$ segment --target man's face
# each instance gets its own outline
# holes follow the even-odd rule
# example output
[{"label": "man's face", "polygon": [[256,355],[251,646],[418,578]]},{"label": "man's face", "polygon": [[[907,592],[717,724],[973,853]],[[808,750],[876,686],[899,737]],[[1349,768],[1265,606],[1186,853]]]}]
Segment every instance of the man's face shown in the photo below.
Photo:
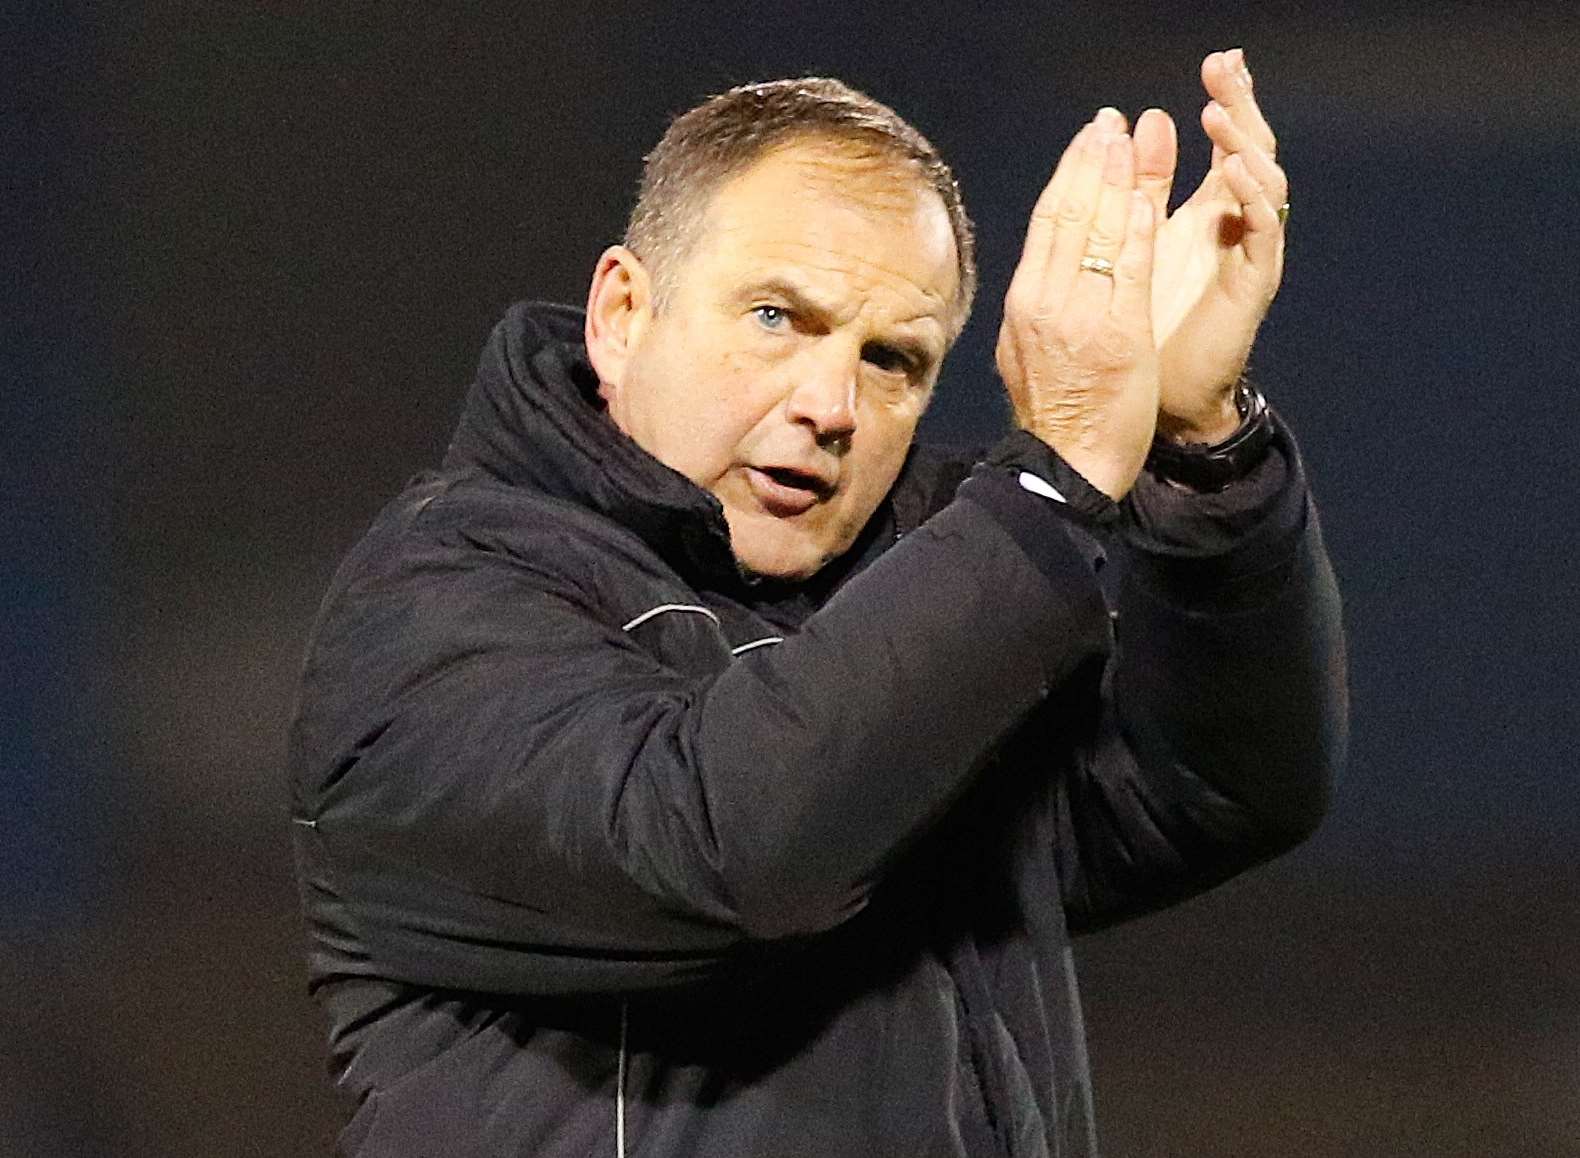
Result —
[{"label": "man's face", "polygon": [[603,380],[612,420],[644,449],[720,499],[738,562],[751,573],[782,578],[805,578],[848,549],[895,481],[947,350],[957,275],[953,235],[942,201],[929,187],[892,163],[855,157],[835,146],[803,144],[777,150],[722,186],[707,208],[697,241],[683,258],[664,308],[643,314],[617,381]]}]

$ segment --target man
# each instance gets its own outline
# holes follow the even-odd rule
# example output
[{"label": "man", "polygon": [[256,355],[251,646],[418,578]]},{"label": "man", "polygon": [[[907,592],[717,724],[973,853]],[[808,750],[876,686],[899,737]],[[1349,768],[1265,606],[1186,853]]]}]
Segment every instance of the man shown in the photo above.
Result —
[{"label": "man", "polygon": [[[330,1013],[335,1070],[358,1105],[341,1145],[362,1155],[1091,1155],[1096,1147],[1068,936],[1188,896],[1284,849],[1311,832],[1324,809],[1345,723],[1338,605],[1293,442],[1240,374],[1280,275],[1285,186],[1240,53],[1204,62],[1214,166],[1198,192],[1165,218],[1176,145],[1167,116],[1100,113],[1067,150],[1038,205],[1007,300],[997,359],[1021,426],[974,465],[911,446],[913,434],[974,290],[970,227],[950,173],[924,139],[889,110],[833,81],[801,80],[734,89],[678,119],[650,159],[627,239],[600,259],[585,310],[517,306],[494,333],[442,472],[417,482],[382,514],[337,574],[314,634],[292,746],[294,827],[312,946],[313,988]],[[1115,626],[1098,580],[1104,540],[1128,564]]]}]

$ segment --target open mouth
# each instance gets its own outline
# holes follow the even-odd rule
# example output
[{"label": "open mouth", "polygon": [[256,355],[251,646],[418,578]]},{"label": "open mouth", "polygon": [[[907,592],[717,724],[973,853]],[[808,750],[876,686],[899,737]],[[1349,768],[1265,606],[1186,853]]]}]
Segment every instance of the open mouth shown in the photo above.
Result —
[{"label": "open mouth", "polygon": [[828,498],[835,488],[820,476],[810,472],[787,467],[755,468],[779,485],[788,488],[809,491],[819,499]]},{"label": "open mouth", "polygon": [[833,494],[835,486],[814,473],[790,467],[748,467],[746,473],[753,493],[767,512],[778,517],[788,517],[803,513]]}]

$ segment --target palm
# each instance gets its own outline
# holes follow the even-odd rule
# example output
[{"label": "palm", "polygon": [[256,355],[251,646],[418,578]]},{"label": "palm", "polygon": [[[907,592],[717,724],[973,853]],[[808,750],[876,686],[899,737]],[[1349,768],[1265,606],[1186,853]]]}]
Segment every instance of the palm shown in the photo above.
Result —
[{"label": "palm", "polygon": [[1214,288],[1219,276],[1222,257],[1216,236],[1223,209],[1206,207],[1198,189],[1198,194],[1181,206],[1160,225],[1157,235],[1152,299],[1154,332],[1160,347],[1168,344],[1193,311]]},{"label": "palm", "polygon": [[1241,53],[1212,53],[1203,62],[1202,77],[1209,99],[1201,120],[1214,148],[1211,167],[1198,188],[1172,215],[1166,214],[1178,153],[1173,121],[1160,110],[1150,110],[1137,121],[1134,135],[1139,187],[1148,193],[1162,222],[1156,233],[1152,290],[1153,328],[1159,351],[1161,383],[1160,418],[1199,432],[1221,427],[1230,391],[1243,370],[1259,325],[1282,278],[1282,226],[1272,208],[1287,199],[1287,181],[1275,161],[1276,142],[1253,98]]},{"label": "palm", "polygon": [[1154,331],[1160,353],[1165,411],[1183,415],[1190,413],[1191,403],[1215,386],[1239,379],[1267,303],[1261,282],[1246,262],[1240,243],[1244,227],[1237,203],[1215,173],[1209,173],[1198,190],[1163,223],[1157,234],[1152,302]]}]

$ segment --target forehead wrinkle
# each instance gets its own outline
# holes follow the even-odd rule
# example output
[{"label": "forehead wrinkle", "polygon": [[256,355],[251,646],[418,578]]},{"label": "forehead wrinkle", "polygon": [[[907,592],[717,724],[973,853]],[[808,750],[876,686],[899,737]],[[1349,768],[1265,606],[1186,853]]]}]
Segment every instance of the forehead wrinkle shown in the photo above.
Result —
[{"label": "forehead wrinkle", "polygon": [[[949,299],[943,294],[915,281],[905,273],[860,254],[842,253],[837,260],[829,260],[829,252],[825,247],[809,242],[784,241],[776,244],[775,248],[806,251],[806,257],[794,256],[788,259],[793,270],[809,271],[828,276],[835,286],[856,267],[855,272],[869,281],[895,288],[908,296],[915,295],[934,306],[946,306]],[[783,274],[766,271],[755,280],[766,282],[777,279],[798,283],[805,280]],[[806,295],[822,299],[826,296],[821,287],[821,278],[805,286]],[[931,316],[930,309],[922,309],[905,320],[915,320]]]},{"label": "forehead wrinkle", "polygon": [[698,257],[734,282],[735,291],[779,277],[805,287],[807,297],[826,302],[837,296],[841,313],[854,312],[878,287],[899,297],[894,309],[907,315],[887,325],[931,321],[950,334],[959,274],[953,234],[937,194],[887,157],[856,156],[823,148],[809,150],[804,143],[772,152],[716,190],[704,210]]},{"label": "forehead wrinkle", "polygon": [[829,262],[822,246],[809,242],[788,242],[787,249],[812,251],[805,258],[791,259],[797,269],[809,270],[839,279],[851,272],[873,283],[888,284],[911,294],[917,294],[930,302],[942,302],[943,297],[896,269],[859,253],[839,254],[839,258]]}]

